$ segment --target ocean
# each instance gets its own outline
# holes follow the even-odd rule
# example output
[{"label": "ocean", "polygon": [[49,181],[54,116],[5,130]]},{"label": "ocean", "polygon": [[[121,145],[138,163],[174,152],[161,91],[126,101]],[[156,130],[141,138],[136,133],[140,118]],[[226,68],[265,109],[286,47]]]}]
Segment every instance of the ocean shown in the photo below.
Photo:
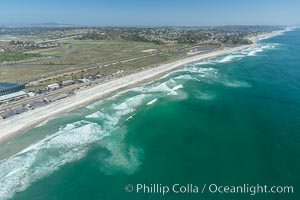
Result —
[{"label": "ocean", "polygon": [[[271,37],[267,37],[257,41],[257,45],[240,51],[186,65],[157,80],[131,88],[107,98],[63,114],[42,123],[0,146],[0,199],[25,200],[29,199],[72,200],[181,199],[207,199],[211,200],[222,199],[250,199],[273,200],[300,199],[300,56],[300,29],[295,29],[285,32],[278,32]],[[254,192],[224,192],[220,186],[256,186],[265,185],[269,188],[273,186],[293,186],[293,192]],[[174,184],[184,187],[181,192],[171,191]],[[164,194],[158,189],[167,186],[171,190]],[[221,188],[219,192],[214,190],[215,185]],[[191,188],[199,187],[199,191],[192,190]],[[144,187],[137,192],[139,186]],[[158,190],[153,189],[156,184]]]}]

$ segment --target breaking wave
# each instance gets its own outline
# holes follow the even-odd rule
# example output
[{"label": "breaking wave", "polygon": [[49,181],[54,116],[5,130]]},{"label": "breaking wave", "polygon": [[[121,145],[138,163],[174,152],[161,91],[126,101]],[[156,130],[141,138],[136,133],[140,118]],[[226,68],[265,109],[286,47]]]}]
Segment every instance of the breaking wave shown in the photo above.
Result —
[{"label": "breaking wave", "polygon": [[259,41],[268,39],[278,36],[282,35],[286,32],[290,30],[288,29],[284,29],[286,30],[273,31],[272,34],[268,35],[267,36],[258,38],[256,41]]},{"label": "breaking wave", "polygon": [[188,80],[201,81],[200,79],[192,77],[191,75],[185,74],[184,75],[180,75],[173,78],[176,80]]},{"label": "breaking wave", "polygon": [[62,128],[56,133],[50,136],[49,136],[35,144],[30,146],[17,154],[7,159],[1,161],[0,166],[0,199],[6,199],[11,197],[15,192],[19,192],[24,190],[33,182],[41,178],[42,178],[56,170],[61,166],[67,163],[72,162],[81,158],[84,156],[87,150],[87,145],[101,139],[105,135],[98,124],[85,121],[81,121],[70,124],[68,124],[63,128]]},{"label": "breaking wave", "polygon": [[269,43],[271,44],[262,45],[258,45],[251,48],[247,49],[244,51],[241,52],[244,53],[248,55],[249,56],[256,56],[257,53],[262,52],[267,49],[273,49],[279,46],[281,44],[273,43]]},{"label": "breaking wave", "polygon": [[157,100],[157,98],[156,98],[152,100],[147,103],[147,105],[151,105],[155,103]]},{"label": "breaking wave", "polygon": [[239,58],[239,59],[245,56],[243,55],[236,55],[232,54],[232,55],[225,56],[223,59],[216,61],[219,63],[224,63],[229,62],[235,59],[235,58]]}]

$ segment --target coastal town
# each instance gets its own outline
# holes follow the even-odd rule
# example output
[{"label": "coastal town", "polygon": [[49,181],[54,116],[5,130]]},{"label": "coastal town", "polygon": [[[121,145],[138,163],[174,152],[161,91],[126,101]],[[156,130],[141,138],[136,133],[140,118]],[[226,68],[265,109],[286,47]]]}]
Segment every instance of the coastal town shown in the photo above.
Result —
[{"label": "coastal town", "polygon": [[[213,52],[218,50],[252,44],[249,38],[281,29],[283,27],[265,26],[225,26],[223,27],[184,27],[134,28],[111,27],[107,28],[79,27],[40,27],[10,28],[4,27],[0,28],[0,70],[0,81],[9,85],[0,88],[0,120],[4,120],[13,116],[42,107],[72,96],[77,92],[128,75],[158,67],[164,64],[181,59]],[[89,56],[89,51],[81,51],[87,48],[98,48],[99,55],[92,55],[89,60],[75,60],[81,56]],[[118,55],[112,57],[110,53],[112,46],[117,43],[116,48]],[[18,76],[15,70],[20,70],[24,76]],[[34,71],[38,67],[43,68],[38,72]],[[31,66],[35,66],[34,70]]]}]

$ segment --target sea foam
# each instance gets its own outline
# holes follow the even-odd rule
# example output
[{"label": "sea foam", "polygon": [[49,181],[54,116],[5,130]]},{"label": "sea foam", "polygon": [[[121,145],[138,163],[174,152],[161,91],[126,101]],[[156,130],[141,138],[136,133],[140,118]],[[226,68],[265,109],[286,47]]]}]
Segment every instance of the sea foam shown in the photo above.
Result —
[{"label": "sea foam", "polygon": [[211,93],[200,92],[196,92],[194,95],[197,99],[204,100],[208,101],[211,100],[215,99],[216,95]]},{"label": "sea foam", "polygon": [[100,169],[104,174],[108,175],[112,175],[121,173],[130,174],[128,175],[135,173],[142,164],[143,150],[140,148],[131,145],[127,145],[124,141],[125,137],[127,133],[126,127],[123,127],[112,133],[112,137],[106,137],[101,143],[102,147],[103,147],[111,153],[106,156],[99,156],[98,159]]},{"label": "sea foam", "polygon": [[152,100],[147,103],[147,105],[151,105],[155,103],[157,100],[157,98],[156,98]]},{"label": "sea foam", "polygon": [[19,153],[7,159],[1,161],[0,166],[0,199],[9,199],[15,192],[19,192],[24,190],[33,182],[48,175],[59,168],[61,166],[69,162],[72,162],[81,158],[85,155],[87,149],[86,146],[91,143],[101,139],[105,135],[99,125],[85,121],[79,121],[79,122],[68,124],[56,133],[45,138],[37,143],[30,146]]},{"label": "sea foam", "polygon": [[223,59],[216,61],[219,63],[224,63],[229,62],[235,59],[236,58],[241,58],[245,56],[243,55],[238,55],[233,54],[225,56]]}]

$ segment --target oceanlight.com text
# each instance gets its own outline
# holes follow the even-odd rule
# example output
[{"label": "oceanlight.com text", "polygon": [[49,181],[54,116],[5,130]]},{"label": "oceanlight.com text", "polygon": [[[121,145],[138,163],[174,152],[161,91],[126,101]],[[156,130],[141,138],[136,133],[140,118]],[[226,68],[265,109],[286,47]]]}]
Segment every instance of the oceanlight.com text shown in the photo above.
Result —
[{"label": "oceanlight.com text", "polygon": [[207,193],[214,194],[245,194],[253,196],[257,194],[294,194],[294,186],[271,186],[258,184],[254,185],[247,184],[239,185],[229,185],[207,184],[200,185],[192,184],[176,184],[171,185],[157,184],[127,184],[125,187],[125,191],[129,193],[144,194],[157,194],[166,195],[171,193],[178,194],[203,194]]}]

